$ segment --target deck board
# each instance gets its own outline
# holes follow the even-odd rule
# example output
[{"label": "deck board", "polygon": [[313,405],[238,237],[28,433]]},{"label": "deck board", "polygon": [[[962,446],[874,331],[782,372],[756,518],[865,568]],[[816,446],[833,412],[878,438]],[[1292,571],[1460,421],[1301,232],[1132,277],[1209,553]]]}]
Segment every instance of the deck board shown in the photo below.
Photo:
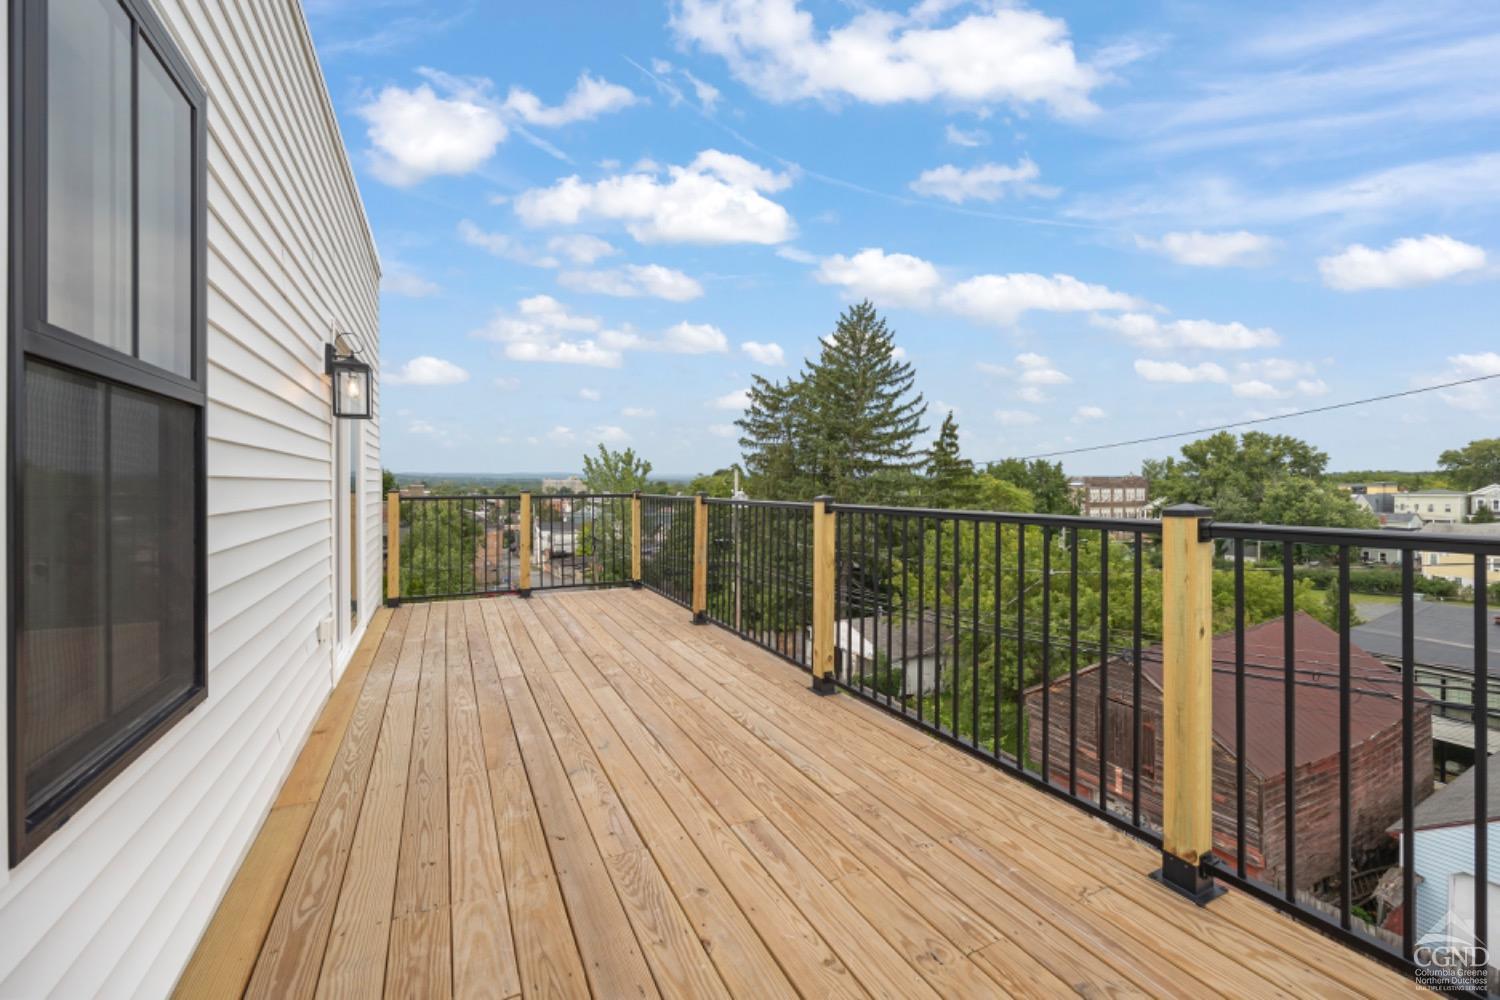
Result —
[{"label": "deck board", "polygon": [[1414,989],[1398,975],[1324,939],[1237,892],[1200,911],[1145,880],[1158,858],[1143,844],[849,696],[814,697],[802,672],[720,629],[692,626],[682,609],[650,593],[620,590],[477,599],[401,607],[361,653],[361,671],[337,692],[283,792],[297,835],[274,813],[249,855],[261,917],[238,939],[224,925],[246,903],[229,896],[178,992],[204,996],[202,969],[240,969],[238,983],[212,992],[280,996],[898,997],[1108,995],[1389,995]]}]

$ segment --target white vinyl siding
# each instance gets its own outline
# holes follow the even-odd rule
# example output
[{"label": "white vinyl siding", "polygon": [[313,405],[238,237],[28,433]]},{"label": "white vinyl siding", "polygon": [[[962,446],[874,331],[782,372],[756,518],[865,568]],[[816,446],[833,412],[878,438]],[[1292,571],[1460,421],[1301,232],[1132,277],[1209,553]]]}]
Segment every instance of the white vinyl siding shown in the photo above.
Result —
[{"label": "white vinyl siding", "polygon": [[[1416,831],[1414,857],[1416,874],[1422,879],[1416,890],[1416,935],[1419,940],[1425,933],[1445,933],[1450,876],[1459,873],[1474,874],[1474,827],[1469,823],[1455,826]],[[1496,849],[1500,842],[1500,823],[1488,823],[1490,851],[1488,881],[1500,884],[1500,858]]]},{"label": "white vinyl siding", "polygon": [[[323,346],[336,328],[357,334],[372,365],[378,364],[378,261],[300,8],[282,0],[158,0],[153,7],[207,92],[207,320],[208,699],[139,758],[18,866],[0,873],[0,996],[163,996],[169,992],[239,864],[353,645],[318,641],[319,623],[335,614],[334,504],[348,495],[334,480],[330,388],[322,373]],[[381,599],[379,391],[372,402],[377,419],[362,423],[361,471],[364,492],[359,585],[360,632]]]}]

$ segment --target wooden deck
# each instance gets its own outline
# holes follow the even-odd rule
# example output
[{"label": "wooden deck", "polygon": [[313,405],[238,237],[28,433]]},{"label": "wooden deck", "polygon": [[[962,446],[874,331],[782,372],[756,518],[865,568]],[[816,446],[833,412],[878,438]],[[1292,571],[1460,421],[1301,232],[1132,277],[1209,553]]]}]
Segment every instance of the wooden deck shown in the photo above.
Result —
[{"label": "wooden deck", "polygon": [[715,627],[692,627],[684,610],[644,591],[614,590],[410,605],[382,614],[333,697],[180,984],[179,996],[517,996],[960,997],[1148,994],[1152,996],[1395,996],[1416,992],[1410,982],[1234,891],[1200,911],[1147,879],[1157,854],[1121,833],[847,696],[813,696],[805,674]]}]

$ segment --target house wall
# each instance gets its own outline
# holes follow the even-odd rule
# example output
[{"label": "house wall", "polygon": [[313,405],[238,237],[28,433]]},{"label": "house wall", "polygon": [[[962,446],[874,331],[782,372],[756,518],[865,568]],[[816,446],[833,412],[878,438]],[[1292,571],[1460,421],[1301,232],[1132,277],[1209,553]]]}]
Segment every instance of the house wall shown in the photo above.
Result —
[{"label": "house wall", "polygon": [[1424,521],[1431,523],[1450,523],[1462,521],[1468,505],[1467,495],[1460,493],[1444,493],[1440,494],[1420,493],[1397,494],[1394,501],[1396,513],[1418,513]]},{"label": "house wall", "polygon": [[[207,653],[208,699],[144,753],[17,867],[0,872],[0,996],[164,996],[169,992],[255,834],[354,643],[319,642],[318,624],[335,613],[335,502],[348,503],[335,488],[331,390],[322,373],[322,348],[334,327],[359,333],[372,363],[378,358],[378,261],[300,8],[294,3],[159,0],[154,8],[208,93]],[[380,461],[378,420],[363,426],[360,632],[381,598]]]},{"label": "house wall", "polygon": [[[1351,794],[1355,807],[1351,813],[1353,850],[1357,856],[1387,842],[1386,827],[1400,818],[1402,801],[1401,726],[1393,725],[1351,748]],[[1299,766],[1296,776],[1296,872],[1298,888],[1307,888],[1337,873],[1339,860],[1339,756],[1334,755]],[[1263,820],[1267,847],[1267,879],[1279,883],[1284,871],[1285,789],[1283,779],[1279,776],[1265,783]],[[1420,706],[1414,719],[1413,732],[1417,802],[1431,794],[1433,768],[1430,714],[1426,706]]]},{"label": "house wall", "polygon": [[[1336,873],[1338,865],[1339,758],[1335,755],[1299,767],[1296,783],[1297,886],[1306,888]],[[1393,726],[1351,749],[1352,797],[1355,804],[1353,840],[1356,853],[1380,844],[1386,827],[1401,814],[1400,726]],[[1280,777],[1267,781],[1246,768],[1245,843],[1248,874],[1275,882],[1284,872],[1284,785]],[[1233,734],[1215,734],[1213,791],[1213,839],[1215,852],[1231,861],[1237,854],[1237,760],[1227,746],[1233,742]],[[1097,799],[1098,673],[1092,670],[1078,674],[1077,795]],[[1142,822],[1159,830],[1162,813],[1161,739],[1162,694],[1156,686],[1143,680],[1141,702],[1142,737],[1149,728],[1156,747],[1156,774],[1143,774],[1140,794]],[[1052,684],[1049,700],[1049,772],[1054,785],[1068,787],[1070,683],[1066,678]],[[1040,690],[1027,694],[1028,750],[1031,767],[1038,768],[1042,757],[1042,719]],[[1417,774],[1425,778],[1432,774],[1431,724],[1425,706],[1418,713],[1415,731]],[[1130,769],[1111,762],[1106,776],[1113,808],[1128,812],[1132,789]],[[1128,664],[1110,664],[1109,685],[1111,700],[1130,705],[1132,680]],[[1430,780],[1419,788],[1419,800],[1432,790]]]},{"label": "house wall", "polygon": [[[1459,873],[1472,875],[1474,871],[1474,828],[1472,823],[1454,826],[1415,831],[1414,869],[1419,879],[1416,889],[1416,935],[1419,940],[1426,933],[1445,933],[1450,876]],[[1500,853],[1491,846],[1488,865],[1488,882],[1500,885]],[[1490,822],[1488,826],[1488,841],[1490,845],[1500,844],[1500,822]],[[1490,915],[1492,920],[1499,916],[1492,909]]]}]

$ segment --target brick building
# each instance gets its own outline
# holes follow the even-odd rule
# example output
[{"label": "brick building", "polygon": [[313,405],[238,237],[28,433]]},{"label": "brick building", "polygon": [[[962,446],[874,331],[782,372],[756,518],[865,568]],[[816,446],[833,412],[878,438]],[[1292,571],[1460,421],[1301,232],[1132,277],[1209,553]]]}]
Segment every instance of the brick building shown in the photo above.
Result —
[{"label": "brick building", "polygon": [[[1296,684],[1295,694],[1296,880],[1299,888],[1308,888],[1337,873],[1339,836],[1338,633],[1300,611],[1294,621]],[[1284,873],[1285,758],[1283,624],[1280,617],[1246,629],[1245,842],[1248,873],[1280,885]],[[1396,673],[1363,650],[1351,646],[1351,741],[1352,836],[1355,858],[1389,844],[1383,831],[1401,815],[1401,708]],[[1213,642],[1214,851],[1231,862],[1236,855],[1235,644],[1232,632],[1217,636]],[[1142,653],[1140,772],[1142,821],[1158,829],[1161,821],[1162,658],[1160,646]],[[1132,659],[1118,656],[1109,660],[1106,777],[1111,808],[1129,810],[1131,791]],[[1098,798],[1098,664],[1077,671],[1077,794]],[[1051,682],[1048,693],[1050,779],[1066,788],[1069,774],[1069,676]],[[1414,727],[1418,802],[1432,792],[1431,706],[1419,692]],[[1043,755],[1041,685],[1026,691],[1029,763],[1038,768]]]},{"label": "brick building", "polygon": [[1072,480],[1070,484],[1075,501],[1084,516],[1107,518],[1145,518],[1152,515],[1148,500],[1148,480],[1143,476],[1127,475],[1123,476],[1091,476]]}]

